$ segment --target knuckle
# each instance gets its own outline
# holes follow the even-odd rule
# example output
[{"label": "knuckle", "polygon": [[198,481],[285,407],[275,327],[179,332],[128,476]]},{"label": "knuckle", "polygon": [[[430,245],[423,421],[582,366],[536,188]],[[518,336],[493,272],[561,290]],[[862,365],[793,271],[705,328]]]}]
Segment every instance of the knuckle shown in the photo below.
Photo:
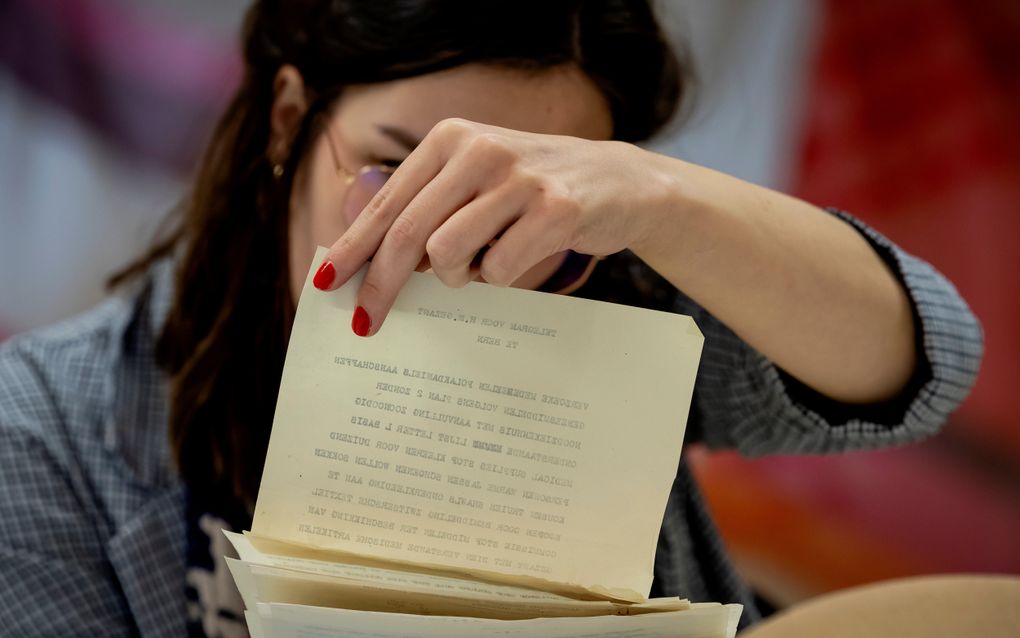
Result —
[{"label": "knuckle", "polygon": [[543,192],[544,188],[545,180],[539,175],[532,171],[524,168],[517,168],[512,172],[511,182],[514,188],[531,194]]},{"label": "knuckle", "polygon": [[391,242],[398,248],[407,248],[414,245],[417,240],[417,231],[415,223],[406,216],[400,216],[395,219],[391,225],[388,234]]},{"label": "knuckle", "polygon": [[551,222],[558,226],[562,225],[575,226],[581,214],[581,207],[579,202],[562,189],[552,188],[545,188],[540,199],[539,211],[549,218]]},{"label": "knuckle", "polygon": [[426,252],[432,265],[441,268],[447,268],[453,265],[458,251],[457,242],[451,239],[448,234],[440,233],[435,233],[426,241]]},{"label": "knuckle", "polygon": [[466,285],[469,279],[467,271],[463,268],[457,269],[434,268],[433,272],[442,283],[448,287],[455,288],[460,288]]},{"label": "knuckle", "polygon": [[443,138],[454,137],[458,137],[468,132],[471,128],[471,123],[464,119],[455,117],[441,120],[433,126],[432,132],[436,135]]},{"label": "knuckle", "polygon": [[480,267],[480,273],[487,283],[501,287],[509,286],[512,282],[511,272],[508,263],[496,253],[489,251],[482,260]]},{"label": "knuckle", "polygon": [[468,144],[467,151],[476,157],[485,158],[506,158],[510,156],[507,141],[502,135],[492,132],[484,132],[473,136]]},{"label": "knuckle", "polygon": [[389,209],[388,203],[390,199],[393,187],[393,183],[389,182],[383,185],[380,189],[369,201],[359,216],[364,217],[371,223],[378,223],[385,220],[391,213]]},{"label": "knuckle", "polygon": [[334,262],[338,260],[343,256],[358,247],[351,232],[345,232],[336,240],[330,249],[326,252],[326,258]]}]

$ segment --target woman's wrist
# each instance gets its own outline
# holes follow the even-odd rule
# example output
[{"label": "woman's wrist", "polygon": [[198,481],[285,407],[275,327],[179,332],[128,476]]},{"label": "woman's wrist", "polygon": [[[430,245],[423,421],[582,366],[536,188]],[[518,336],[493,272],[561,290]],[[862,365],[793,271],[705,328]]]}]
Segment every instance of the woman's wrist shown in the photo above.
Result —
[{"label": "woman's wrist", "polygon": [[628,247],[637,256],[650,265],[669,254],[671,261],[676,259],[691,230],[693,216],[706,209],[697,197],[698,185],[689,178],[688,171],[691,164],[643,149],[637,149],[643,154],[642,161],[646,167],[642,183],[635,186],[635,191],[629,194],[637,204],[632,210],[639,232]]}]

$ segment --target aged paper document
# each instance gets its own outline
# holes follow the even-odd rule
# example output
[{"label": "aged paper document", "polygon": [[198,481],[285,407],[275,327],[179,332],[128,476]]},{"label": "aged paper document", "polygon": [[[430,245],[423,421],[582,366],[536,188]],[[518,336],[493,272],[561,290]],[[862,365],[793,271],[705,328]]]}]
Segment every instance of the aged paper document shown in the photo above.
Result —
[{"label": "aged paper document", "polygon": [[322,638],[329,636],[372,638],[474,638],[485,635],[518,638],[733,638],[741,609],[739,605],[710,603],[694,604],[690,610],[628,617],[546,618],[512,621],[381,613],[260,602],[255,612],[246,612],[250,626],[256,626],[252,636],[271,633],[274,638]]},{"label": "aged paper document", "polygon": [[247,608],[255,609],[259,601],[268,601],[372,611],[479,617],[508,620],[544,617],[613,615],[629,615],[688,609],[690,602],[677,598],[659,598],[640,604],[627,604],[601,600],[579,600],[534,589],[392,568],[331,561],[326,553],[319,558],[301,557],[260,551],[246,536],[228,532],[227,536],[238,552],[240,560],[226,559]]},{"label": "aged paper document", "polygon": [[656,543],[668,493],[677,468],[703,338],[690,317],[476,283],[457,290],[446,288],[433,275],[413,274],[381,330],[374,338],[358,338],[349,328],[360,276],[333,293],[314,290],[309,273],[294,322],[251,537],[269,538],[344,554],[429,567],[576,595],[578,591],[625,601],[643,601],[649,592]]}]

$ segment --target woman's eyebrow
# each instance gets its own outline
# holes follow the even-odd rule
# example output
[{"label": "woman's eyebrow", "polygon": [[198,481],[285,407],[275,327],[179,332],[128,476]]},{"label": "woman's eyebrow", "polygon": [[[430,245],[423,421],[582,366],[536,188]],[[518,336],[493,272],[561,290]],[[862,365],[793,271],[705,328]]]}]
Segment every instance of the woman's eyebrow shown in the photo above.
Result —
[{"label": "woman's eyebrow", "polygon": [[414,150],[420,144],[421,139],[405,130],[385,125],[377,124],[376,129],[403,147],[409,152]]}]

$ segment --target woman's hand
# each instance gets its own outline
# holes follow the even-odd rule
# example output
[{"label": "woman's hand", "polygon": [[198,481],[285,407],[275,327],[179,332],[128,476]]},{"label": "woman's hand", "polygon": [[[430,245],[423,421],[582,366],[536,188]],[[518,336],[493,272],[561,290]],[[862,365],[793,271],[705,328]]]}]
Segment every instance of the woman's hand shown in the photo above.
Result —
[{"label": "woman's hand", "polygon": [[655,156],[630,144],[522,132],[450,118],[437,124],[327,253],[336,274],[326,289],[338,288],[371,259],[371,264],[357,296],[362,315],[354,323],[356,331],[371,335],[378,331],[409,274],[425,261],[445,285],[459,288],[480,275],[487,283],[507,287],[544,259],[569,249],[585,254],[607,255],[632,246],[654,233],[651,200],[662,194],[669,179],[657,177],[644,160]]},{"label": "woman's hand", "polygon": [[343,284],[371,258],[352,326],[362,336],[377,332],[402,285],[425,258],[444,284],[460,287],[479,274],[489,283],[506,286],[544,259],[566,249],[603,256],[627,248],[780,367],[825,395],[846,403],[869,403],[894,397],[910,378],[916,362],[912,309],[904,289],[860,234],[847,224],[805,202],[687,162],[651,153],[630,144],[526,133],[458,120],[445,120],[436,125],[327,254],[335,273],[328,290]]}]

